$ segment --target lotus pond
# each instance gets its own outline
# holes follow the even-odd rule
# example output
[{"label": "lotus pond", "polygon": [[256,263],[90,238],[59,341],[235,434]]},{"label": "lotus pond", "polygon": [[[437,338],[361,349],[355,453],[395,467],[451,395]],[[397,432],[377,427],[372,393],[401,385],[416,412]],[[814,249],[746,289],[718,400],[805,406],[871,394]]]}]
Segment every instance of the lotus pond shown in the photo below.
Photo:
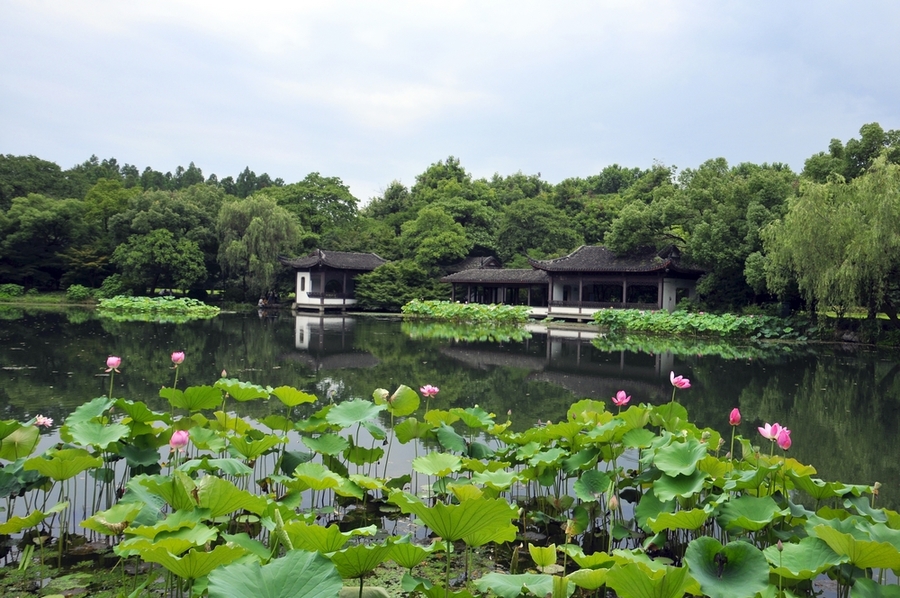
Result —
[{"label": "lotus pond", "polygon": [[[827,578],[832,595],[887,596],[897,589],[893,570],[900,568],[900,517],[896,512],[897,461],[892,445],[897,431],[897,361],[892,355],[828,348],[768,346],[645,345],[631,337],[623,349],[579,331],[533,331],[506,336],[373,319],[219,316],[211,320],[174,324],[101,320],[89,312],[6,312],[0,328],[0,401],[5,411],[0,437],[0,488],[6,509],[2,516],[8,575],[33,576],[41,587],[46,565],[64,564],[60,577],[77,557],[98,560],[121,578],[121,595],[261,596],[336,596],[345,585],[357,596],[386,570],[397,570],[398,585],[389,591],[432,596],[683,596],[815,595]],[[790,443],[765,439],[756,428],[777,421],[791,429]],[[671,371],[690,379],[690,388],[677,389],[669,379]],[[737,406],[742,420],[729,426],[729,413]],[[171,354],[184,352],[184,360],[175,369]],[[62,593],[50,587],[33,593]]]}]

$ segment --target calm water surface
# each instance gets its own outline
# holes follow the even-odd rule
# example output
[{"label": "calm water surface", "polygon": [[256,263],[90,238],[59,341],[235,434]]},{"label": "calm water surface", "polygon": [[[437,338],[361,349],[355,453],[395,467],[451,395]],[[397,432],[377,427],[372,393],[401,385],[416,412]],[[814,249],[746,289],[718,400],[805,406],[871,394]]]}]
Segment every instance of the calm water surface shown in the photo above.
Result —
[{"label": "calm water surface", "polygon": [[[690,378],[693,387],[678,396],[697,425],[713,427],[729,438],[728,412],[738,406],[744,417],[738,432],[758,442],[757,425],[777,421],[793,430],[791,456],[815,466],[824,479],[865,484],[881,481],[883,506],[900,507],[900,408],[900,364],[896,353],[832,346],[775,351],[772,356],[728,358],[713,355],[604,351],[574,333],[535,331],[523,342],[468,342],[423,338],[420,332],[395,320],[370,317],[295,317],[284,312],[266,318],[253,314],[225,314],[213,319],[182,324],[109,321],[86,311],[47,312],[0,308],[0,419],[27,419],[40,412],[60,422],[80,403],[107,393],[109,380],[104,372],[107,355],[122,356],[121,374],[115,377],[115,396],[144,401],[160,410],[169,406],[157,396],[160,386],[172,384],[171,351],[184,350],[187,357],[179,372],[179,387],[213,383],[225,369],[229,376],[273,386],[288,384],[332,401],[371,396],[373,389],[434,384],[442,390],[432,405],[444,408],[478,405],[501,415],[511,409],[514,427],[522,430],[539,422],[561,420],[572,401],[585,397],[606,400],[622,388],[638,402],[663,403],[671,398],[670,370]],[[262,416],[281,407],[276,401],[240,405],[243,415]]]}]

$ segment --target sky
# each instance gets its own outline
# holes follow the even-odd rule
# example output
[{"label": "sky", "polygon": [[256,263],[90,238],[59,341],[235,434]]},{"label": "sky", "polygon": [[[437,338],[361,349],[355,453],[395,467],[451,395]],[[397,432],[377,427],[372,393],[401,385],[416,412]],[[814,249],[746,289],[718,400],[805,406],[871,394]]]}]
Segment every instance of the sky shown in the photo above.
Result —
[{"label": "sky", "polygon": [[0,0],[0,154],[34,155],[68,169],[94,155],[165,172],[193,162],[207,175],[236,176],[245,168],[295,183],[311,172],[340,177],[363,203],[397,180],[408,186],[431,164],[453,155],[475,178],[517,173],[538,174],[550,183],[596,174],[609,164],[646,168],[658,163],[685,169],[722,156],[730,163],[783,162],[800,172],[807,157],[827,149],[830,139],[858,138],[861,125],[877,121],[886,129],[900,129],[900,1],[880,0],[866,2],[700,1],[392,1],[200,1]]}]

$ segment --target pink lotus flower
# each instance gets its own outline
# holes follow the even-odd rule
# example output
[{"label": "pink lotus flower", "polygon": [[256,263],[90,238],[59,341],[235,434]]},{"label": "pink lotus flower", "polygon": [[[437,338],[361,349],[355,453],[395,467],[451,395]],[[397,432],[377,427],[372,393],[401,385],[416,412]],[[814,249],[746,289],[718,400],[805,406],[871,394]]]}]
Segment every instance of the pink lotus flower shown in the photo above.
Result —
[{"label": "pink lotus flower", "polygon": [[782,427],[777,423],[771,424],[767,423],[762,427],[758,427],[759,433],[765,438],[771,441],[775,441],[778,437],[782,429]]},{"label": "pink lotus flower", "polygon": [[40,414],[35,417],[34,425],[41,427],[50,428],[53,423],[53,419]]},{"label": "pink lotus flower", "polygon": [[738,426],[741,422],[741,416],[740,412],[738,408],[734,408],[730,413],[729,418],[729,424],[732,426]]},{"label": "pink lotus flower", "polygon": [[185,358],[185,354],[181,351],[171,353],[171,360],[176,366],[181,364]]},{"label": "pink lotus flower", "polygon": [[790,435],[791,431],[785,427],[782,427],[779,432],[776,439],[778,446],[782,449],[786,451],[791,447],[792,443]]},{"label": "pink lotus flower", "polygon": [[188,444],[189,440],[189,432],[185,430],[176,430],[172,435],[169,442],[170,447],[174,449],[182,449]]},{"label": "pink lotus flower", "polygon": [[675,376],[674,371],[670,371],[670,381],[673,386],[679,389],[687,389],[691,387],[690,380],[681,376]]},{"label": "pink lotus flower", "polygon": [[620,407],[627,405],[631,401],[631,396],[628,396],[624,390],[619,390],[616,394],[611,400],[616,405]]},{"label": "pink lotus flower", "polygon": [[436,395],[440,390],[438,387],[430,385],[425,385],[420,388],[420,392],[423,396],[428,397],[432,397]]},{"label": "pink lotus flower", "polygon": [[117,372],[122,360],[121,357],[113,356],[109,356],[106,362],[107,368],[106,372],[116,371]]}]

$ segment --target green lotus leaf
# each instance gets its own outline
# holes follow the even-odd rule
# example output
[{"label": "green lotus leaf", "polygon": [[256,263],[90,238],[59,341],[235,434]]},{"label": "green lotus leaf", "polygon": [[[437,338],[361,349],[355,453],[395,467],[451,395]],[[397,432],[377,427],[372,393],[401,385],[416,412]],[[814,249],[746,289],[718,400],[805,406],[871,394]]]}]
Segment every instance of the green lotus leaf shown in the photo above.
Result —
[{"label": "green lotus leaf", "polygon": [[[514,575],[495,573],[491,572],[485,575],[475,582],[475,586],[482,592],[495,594],[501,598],[516,598],[527,593],[536,596],[556,595],[553,591],[553,576],[545,574],[518,574]],[[574,590],[574,586],[567,593],[570,597]]]},{"label": "green lotus leaf", "polygon": [[609,491],[611,480],[607,473],[594,470],[589,470],[584,472],[578,480],[574,484],[573,488],[577,498],[585,502],[595,502],[602,496]]},{"label": "green lotus leaf", "polygon": [[738,541],[731,542],[724,547],[714,538],[707,536],[701,536],[690,543],[685,553],[684,561],[688,564],[691,574],[699,583],[702,590],[709,598],[751,598],[769,586],[769,566],[763,553],[756,547],[746,542]]},{"label": "green lotus leaf", "polygon": [[209,517],[214,518],[240,510],[248,511],[259,515],[265,511],[267,502],[265,498],[237,488],[232,482],[215,476],[204,476],[196,484],[196,494],[200,507],[210,511]]},{"label": "green lotus leaf", "polygon": [[758,488],[765,479],[769,477],[770,473],[779,469],[779,465],[767,465],[760,463],[759,466],[749,470],[733,470],[723,485],[723,489],[728,491]]},{"label": "green lotus leaf", "polygon": [[585,424],[581,422],[573,421],[563,421],[553,424],[549,424],[545,427],[545,431],[549,438],[553,440],[567,440],[570,444],[574,444],[576,438],[584,432]]},{"label": "green lotus leaf", "polygon": [[478,484],[490,487],[497,490],[504,491],[511,487],[518,479],[518,475],[513,471],[498,471],[490,472],[487,471],[483,472],[472,474],[472,482]]},{"label": "green lotus leaf", "polygon": [[528,550],[531,557],[536,566],[540,568],[556,564],[557,560],[557,552],[556,545],[552,544],[546,547],[539,547],[529,543],[528,546]]},{"label": "green lotus leaf", "polygon": [[333,406],[328,412],[325,417],[326,421],[331,424],[342,428],[346,428],[377,417],[379,413],[386,408],[382,405],[376,405],[370,401],[358,399],[344,402]]},{"label": "green lotus leaf", "polygon": [[781,552],[776,545],[768,546],[763,552],[767,560],[773,568],[772,573],[787,579],[802,580],[813,579],[830,568],[846,561],[831,549],[824,541],[813,537],[805,537],[798,543],[785,543]]},{"label": "green lotus leaf", "polygon": [[[177,557],[165,549],[158,549],[142,551],[140,555],[143,560],[160,564],[177,576],[186,579],[196,579],[207,575],[218,567],[230,563],[247,553],[243,548],[237,546],[221,545],[208,552],[200,550],[191,550],[181,557]],[[237,596],[234,592],[227,594],[218,594],[224,596]],[[253,596],[259,598],[260,594],[258,589]]]},{"label": "green lotus leaf", "polygon": [[673,477],[664,475],[653,482],[652,486],[655,493],[660,500],[667,501],[677,497],[682,497],[686,498],[699,492],[703,487],[708,475],[703,472],[699,471],[695,471],[689,475],[680,475]]},{"label": "green lotus leaf", "polygon": [[220,452],[225,450],[226,446],[226,440],[220,433],[213,429],[200,427],[192,427],[189,431],[191,442],[198,448],[204,450],[209,450],[215,452]]},{"label": "green lotus leaf", "polygon": [[493,415],[478,406],[463,409],[459,408],[454,408],[449,411],[461,420],[470,428],[475,429],[486,429],[494,424]]},{"label": "green lotus leaf", "polygon": [[270,548],[258,540],[251,538],[246,532],[235,534],[222,533],[221,536],[227,543],[233,544],[242,548],[259,559],[264,562],[268,561],[272,557],[272,552]]},{"label": "green lotus leaf", "polygon": [[882,542],[858,539],[849,533],[845,533],[827,525],[815,525],[814,530],[815,535],[827,543],[832,550],[841,556],[846,556],[850,563],[862,569],[875,568],[885,568],[896,569],[900,568],[900,552],[898,548],[887,542]]},{"label": "green lotus leaf", "polygon": [[360,446],[356,446],[352,444],[342,452],[343,456],[351,463],[358,465],[363,465],[379,461],[384,455],[384,451],[381,447],[369,448]]},{"label": "green lotus leaf", "polygon": [[115,400],[115,407],[128,415],[132,421],[142,423],[148,423],[158,421],[169,422],[170,418],[169,414],[150,410],[144,402],[121,399]]},{"label": "green lotus leaf", "polygon": [[259,399],[267,399],[275,391],[270,387],[265,387],[248,382],[243,382],[236,379],[223,379],[217,381],[215,384],[216,389],[224,390],[230,397],[240,402],[244,402]]},{"label": "green lotus leaf", "polygon": [[140,448],[131,444],[119,444],[116,448],[116,452],[124,458],[129,466],[133,468],[142,467],[147,467],[158,464],[160,460],[159,447],[151,446]]},{"label": "green lotus leaf", "polygon": [[708,446],[695,438],[690,437],[683,442],[674,442],[657,450],[653,457],[654,465],[671,477],[682,475],[691,475],[695,471],[699,461],[707,456]]},{"label": "green lotus leaf", "polygon": [[310,462],[316,454],[298,451],[284,451],[281,458],[280,467],[283,474],[292,475],[300,464]]},{"label": "green lotus leaf", "polygon": [[272,390],[272,393],[284,404],[289,407],[293,407],[297,405],[316,402],[318,400],[315,395],[309,394],[289,386],[280,386]]},{"label": "green lotus leaf", "polygon": [[699,528],[707,521],[709,514],[705,509],[693,509],[688,511],[678,511],[674,513],[660,513],[658,517],[654,518],[648,518],[648,524],[650,528],[654,533],[658,533],[664,530],[676,530],[680,529],[689,530],[695,530]]},{"label": "green lotus leaf", "polygon": [[101,467],[103,463],[101,458],[92,456],[89,452],[83,449],[64,449],[52,452],[49,451],[42,456],[26,460],[23,467],[26,470],[36,470],[42,475],[57,481],[66,480],[88,469]]},{"label": "green lotus leaf", "polygon": [[859,496],[851,496],[848,498],[844,499],[843,503],[846,508],[852,507],[861,515],[874,522],[879,523],[887,522],[888,517],[882,508],[874,508],[867,497]]},{"label": "green lotus leaf", "polygon": [[109,445],[127,436],[131,431],[128,426],[121,424],[105,424],[94,421],[75,423],[68,426],[69,431],[72,441],[85,446],[94,446],[103,450],[107,449]]},{"label": "green lotus leaf", "polygon": [[781,510],[771,496],[756,497],[749,495],[743,495],[738,498],[730,500],[721,507],[720,514],[717,520],[724,527],[730,530],[757,531],[763,529],[778,517],[790,514],[789,509]]},{"label": "green lotus leaf", "polygon": [[403,417],[411,414],[419,408],[420,404],[420,397],[414,390],[405,385],[400,385],[395,392],[391,395],[384,389],[378,389],[372,394],[376,404],[385,406],[388,411],[395,417]]},{"label": "green lotus leaf", "polygon": [[591,399],[582,399],[570,405],[567,411],[567,419],[590,422],[593,422],[601,414],[606,413],[606,405],[604,402]]},{"label": "green lotus leaf", "polygon": [[635,563],[625,563],[614,566],[607,572],[607,585],[615,590],[616,594],[621,598],[681,598],[685,593],[690,583],[687,569],[682,567],[663,567],[660,571],[652,572]]},{"label": "green lotus leaf", "polygon": [[565,472],[571,474],[581,470],[585,470],[593,467],[596,463],[597,458],[600,453],[599,449],[594,447],[590,447],[581,450],[562,460],[562,467]]},{"label": "green lotus leaf", "polygon": [[372,437],[376,440],[384,440],[387,436],[386,431],[381,427],[374,422],[369,420],[360,422],[360,426],[366,429]]},{"label": "green lotus leaf", "polygon": [[419,473],[441,477],[446,476],[461,469],[462,461],[458,456],[446,453],[429,453],[428,455],[417,457],[412,462],[412,468]]},{"label": "green lotus leaf", "polygon": [[823,500],[841,495],[844,488],[844,484],[837,482],[827,482],[818,478],[814,478],[807,475],[799,475],[791,471],[787,471],[787,476],[794,484],[794,488],[801,490],[817,500]]},{"label": "green lotus leaf", "polygon": [[0,459],[11,461],[30,456],[38,445],[40,433],[36,426],[21,426],[17,422],[11,431],[7,431],[5,436],[0,441]]},{"label": "green lotus leaf", "polygon": [[713,479],[718,481],[723,479],[730,469],[730,464],[723,460],[711,455],[708,455],[700,460],[697,465],[698,470],[708,474]]},{"label": "green lotus leaf", "polygon": [[209,516],[207,512],[198,510],[177,510],[169,515],[163,520],[159,521],[153,525],[146,525],[130,527],[126,530],[129,535],[144,537],[150,539],[154,539],[159,534],[165,532],[173,532],[185,527],[192,528],[198,525],[204,518]]},{"label": "green lotus leaf", "polygon": [[444,544],[440,542],[436,542],[423,546],[412,543],[409,533],[394,542],[391,547],[390,558],[400,566],[407,569],[411,569],[422,563],[426,559],[437,550],[445,550]]},{"label": "green lotus leaf", "polygon": [[442,447],[448,450],[460,453],[467,453],[468,446],[466,440],[456,432],[453,428],[442,423],[436,432],[438,440]]},{"label": "green lotus leaf", "polygon": [[415,497],[403,492],[393,492],[389,500],[400,507],[402,511],[415,514],[427,526],[442,538],[451,542],[463,539],[479,531],[492,530],[499,536],[505,536],[509,528],[516,529],[510,522],[518,516],[518,508],[501,499],[478,498],[466,500],[456,505],[446,505],[438,502],[431,508]]},{"label": "green lotus leaf", "polygon": [[348,479],[358,486],[367,490],[382,490],[386,488],[386,486],[383,480],[360,474],[351,474]]},{"label": "green lotus leaf", "polygon": [[216,424],[210,426],[218,431],[231,431],[237,436],[241,437],[252,431],[253,427],[241,418],[231,413],[226,413],[220,410],[214,413]]},{"label": "green lotus leaf", "polygon": [[76,424],[91,421],[107,412],[107,411],[116,401],[110,399],[106,397],[99,397],[77,407],[66,419],[66,426],[70,427]]},{"label": "green lotus leaf", "polygon": [[335,565],[342,578],[347,579],[357,579],[370,573],[389,558],[392,550],[390,543],[385,544],[359,544],[345,548],[331,555],[330,559]]},{"label": "green lotus leaf", "polygon": [[564,545],[563,550],[584,570],[603,568],[601,569],[607,569],[617,562],[613,557],[604,552],[598,552],[586,555],[581,547],[573,545]]},{"label": "green lotus leaf", "polygon": [[649,447],[656,434],[650,430],[642,428],[633,429],[624,434],[622,438],[623,445],[627,448],[637,449]]},{"label": "green lotus leaf", "polygon": [[535,467],[542,465],[554,465],[560,462],[567,453],[568,452],[561,448],[554,448],[535,453],[528,461],[530,466]]},{"label": "green lotus leaf", "polygon": [[282,415],[272,414],[258,421],[264,425],[274,431],[288,431],[294,429],[294,422]]},{"label": "green lotus leaf", "polygon": [[285,524],[284,528],[294,547],[305,550],[316,551],[326,554],[340,550],[352,536],[367,536],[374,535],[378,529],[373,525],[363,528],[359,528],[346,532],[342,532],[337,524],[325,527],[296,520]]},{"label": "green lotus leaf", "polygon": [[258,562],[244,563],[233,563],[210,573],[208,590],[210,598],[333,598],[339,594],[343,585],[342,580],[333,563],[320,554],[301,550],[290,550],[283,556],[262,567]]},{"label": "green lotus leaf", "polygon": [[589,591],[593,591],[598,589],[607,583],[608,569],[586,569],[582,568],[567,575],[567,579],[574,583],[577,587],[585,589]]},{"label": "green lotus leaf", "polygon": [[163,548],[173,555],[179,554],[193,547],[204,546],[215,540],[218,536],[218,530],[203,524],[196,524],[192,526],[181,527],[172,531],[160,531],[152,538],[141,536],[132,537],[120,543],[121,548],[123,552],[127,551],[131,553],[143,554],[147,550],[154,550],[158,548]]},{"label": "green lotus leaf", "polygon": [[451,425],[460,419],[459,416],[449,411],[435,409],[431,409],[425,413],[423,419],[429,424],[434,427],[439,427],[441,423]]},{"label": "green lotus leaf", "polygon": [[423,422],[419,422],[416,418],[408,418],[399,424],[394,426],[394,432],[399,442],[405,444],[415,439],[425,438],[432,430],[432,426]]},{"label": "green lotus leaf", "polygon": [[141,512],[132,520],[132,525],[152,525],[158,520],[166,502],[163,497],[153,492],[146,486],[141,483],[148,479],[153,483],[152,478],[144,473],[131,478],[126,484],[126,491],[120,500],[118,504],[137,504],[142,506]]},{"label": "green lotus leaf", "polygon": [[170,476],[157,475],[140,477],[139,483],[151,493],[161,497],[175,510],[192,510],[198,506],[192,495],[195,485],[194,481],[183,472],[177,470]]},{"label": "green lotus leaf", "polygon": [[495,451],[485,444],[477,441],[472,441],[468,447],[468,455],[473,458],[478,459],[490,459],[494,457]]},{"label": "green lotus leaf", "polygon": [[176,388],[162,388],[159,392],[159,396],[169,401],[169,404],[178,409],[186,409],[189,411],[200,411],[206,409],[213,409],[222,404],[222,392],[210,386],[190,386],[182,391]]},{"label": "green lotus leaf", "polygon": [[86,529],[90,529],[106,535],[116,535],[123,532],[122,525],[127,526],[136,519],[141,511],[144,505],[137,503],[124,503],[120,502],[109,509],[96,513],[87,519],[81,522],[81,526]]},{"label": "green lotus leaf", "polygon": [[864,578],[859,578],[854,581],[850,594],[850,598],[900,598],[900,586],[894,585],[883,585],[879,584],[873,580]]},{"label": "green lotus leaf", "polygon": [[191,473],[198,470],[202,470],[210,472],[221,472],[228,475],[239,477],[247,476],[253,473],[253,470],[241,461],[237,459],[229,458],[209,458],[205,456],[199,459],[192,459],[179,466],[178,470],[187,473]]},{"label": "green lotus leaf", "polygon": [[341,484],[342,478],[320,463],[309,462],[298,465],[294,472],[294,477],[303,483],[306,487],[318,491],[332,488],[336,488]]},{"label": "green lotus leaf", "polygon": [[616,418],[594,428],[587,433],[586,437],[596,443],[607,443],[614,440],[620,432],[623,436],[626,431],[627,425],[622,419]]},{"label": "green lotus leaf", "polygon": [[240,456],[249,460],[256,459],[279,444],[286,442],[285,438],[274,435],[264,435],[260,440],[250,440],[246,437],[239,436],[231,437],[228,448],[233,457]]},{"label": "green lotus leaf", "polygon": [[56,504],[46,512],[35,510],[30,513],[25,517],[15,516],[10,517],[6,522],[0,525],[0,534],[6,535],[15,534],[35,526],[42,522],[46,517],[64,510],[69,504],[67,501]]},{"label": "green lotus leaf", "polygon": [[628,429],[631,430],[643,428],[650,422],[651,410],[646,407],[639,405],[632,405],[626,410],[617,415],[617,418],[625,422]]},{"label": "green lotus leaf", "polygon": [[319,454],[336,455],[347,449],[350,445],[348,440],[336,434],[323,434],[317,437],[301,437],[301,441],[311,450]]}]

